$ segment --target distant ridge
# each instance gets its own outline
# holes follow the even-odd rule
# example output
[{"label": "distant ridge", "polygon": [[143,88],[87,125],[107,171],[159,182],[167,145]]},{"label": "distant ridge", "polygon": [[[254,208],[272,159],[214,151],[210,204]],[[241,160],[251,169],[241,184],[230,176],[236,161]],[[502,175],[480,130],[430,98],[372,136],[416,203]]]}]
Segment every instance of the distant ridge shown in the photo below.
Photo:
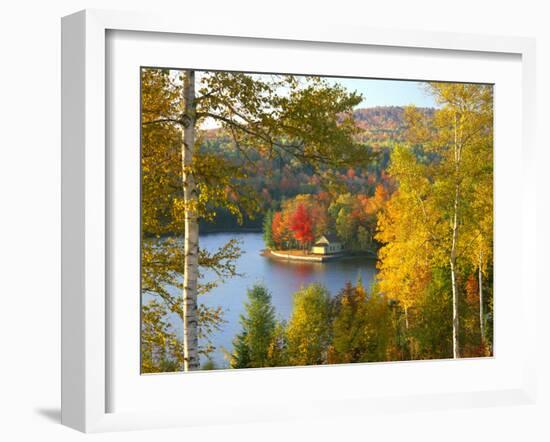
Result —
[{"label": "distant ridge", "polygon": [[[386,131],[393,132],[402,130],[405,126],[404,117],[405,106],[376,106],[374,107],[360,108],[353,110],[353,116],[359,127],[367,131]],[[212,128],[204,130],[205,139],[214,139],[220,135],[221,128]],[[418,107],[419,110],[432,117],[436,108]]]},{"label": "distant ridge", "polygon": [[[354,110],[353,115],[358,124],[361,128],[373,130],[374,129],[397,130],[404,127],[404,114],[405,106],[375,106],[377,107],[362,108]],[[421,107],[417,108],[422,112],[432,117],[436,109],[432,108]]]}]

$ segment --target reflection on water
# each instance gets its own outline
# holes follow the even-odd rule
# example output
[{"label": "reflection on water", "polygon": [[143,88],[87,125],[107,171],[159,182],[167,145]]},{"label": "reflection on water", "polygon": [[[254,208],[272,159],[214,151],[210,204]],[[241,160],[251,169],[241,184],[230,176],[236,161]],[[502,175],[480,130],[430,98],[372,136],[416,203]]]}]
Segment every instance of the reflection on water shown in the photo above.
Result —
[{"label": "reflection on water", "polygon": [[[273,304],[280,319],[288,320],[292,305],[292,294],[302,287],[315,282],[325,285],[332,295],[336,295],[347,281],[355,283],[360,276],[366,288],[372,284],[375,273],[375,261],[367,258],[358,258],[325,262],[297,262],[277,260],[259,255],[264,247],[261,233],[218,233],[200,236],[200,247],[210,251],[215,251],[233,238],[240,239],[243,254],[237,263],[237,271],[242,275],[225,281],[209,293],[200,297],[199,302],[212,307],[222,306],[224,310],[224,317],[226,321],[221,330],[210,338],[217,349],[212,358],[219,368],[227,365],[223,355],[222,347],[231,352],[233,337],[240,331],[239,316],[243,312],[246,299],[246,290],[256,283],[263,283],[271,293]],[[202,282],[212,281],[216,276],[211,272],[205,272]],[[176,328],[181,335],[182,326],[173,321]]]}]

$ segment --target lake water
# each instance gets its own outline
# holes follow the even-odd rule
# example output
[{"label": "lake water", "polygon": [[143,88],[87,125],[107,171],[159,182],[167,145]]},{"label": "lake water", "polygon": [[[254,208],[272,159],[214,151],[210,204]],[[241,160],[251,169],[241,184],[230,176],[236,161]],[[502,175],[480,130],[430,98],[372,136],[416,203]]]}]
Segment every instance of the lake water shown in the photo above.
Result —
[{"label": "lake water", "polygon": [[[226,322],[222,326],[222,330],[210,337],[217,350],[211,357],[218,368],[228,366],[222,347],[231,352],[233,338],[240,330],[239,316],[244,312],[247,289],[258,283],[265,284],[272,296],[272,302],[280,319],[288,320],[292,306],[292,294],[302,287],[314,282],[324,284],[334,297],[348,281],[355,283],[360,276],[366,288],[371,286],[375,273],[375,260],[367,258],[358,258],[330,261],[322,263],[298,262],[281,261],[261,256],[261,251],[265,248],[261,233],[214,233],[200,236],[200,247],[213,252],[233,238],[240,240],[243,254],[237,262],[237,270],[242,276],[233,277],[207,294],[199,297],[199,303],[214,307],[221,306],[224,310],[224,318]],[[201,283],[215,279],[215,275],[206,273]],[[181,335],[182,325],[174,323],[175,327]]]}]

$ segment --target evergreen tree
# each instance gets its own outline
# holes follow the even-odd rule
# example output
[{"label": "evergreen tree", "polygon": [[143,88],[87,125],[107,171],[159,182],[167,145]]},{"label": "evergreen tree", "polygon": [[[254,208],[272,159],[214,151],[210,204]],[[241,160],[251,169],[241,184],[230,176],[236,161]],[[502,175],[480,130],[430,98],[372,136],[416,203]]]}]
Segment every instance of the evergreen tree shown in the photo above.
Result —
[{"label": "evergreen tree", "polygon": [[231,368],[247,368],[251,367],[251,363],[247,340],[247,334],[244,330],[234,338],[233,345],[233,352],[231,360]]},{"label": "evergreen tree", "polygon": [[234,352],[231,364],[233,368],[267,367],[272,365],[270,358],[270,349],[275,338],[275,334],[277,323],[275,316],[275,310],[271,302],[271,296],[268,290],[264,287],[260,285],[256,285],[247,292],[248,301],[245,305],[245,315],[241,315],[241,319],[242,331],[236,337],[234,341]]},{"label": "evergreen tree", "polygon": [[273,210],[268,210],[264,218],[263,225],[263,237],[265,246],[270,249],[274,248],[274,244],[272,232],[273,216]]}]

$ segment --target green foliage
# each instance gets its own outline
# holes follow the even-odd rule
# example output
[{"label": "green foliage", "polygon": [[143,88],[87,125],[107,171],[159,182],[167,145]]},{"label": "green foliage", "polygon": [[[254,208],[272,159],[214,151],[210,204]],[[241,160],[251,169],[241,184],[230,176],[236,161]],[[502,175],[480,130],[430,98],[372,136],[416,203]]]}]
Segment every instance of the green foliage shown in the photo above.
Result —
[{"label": "green foliage", "polygon": [[276,324],[272,340],[269,347],[268,356],[271,366],[287,366],[290,364],[289,360],[288,351],[288,341],[286,325],[285,321],[279,322],[279,320]]},{"label": "green foliage", "polygon": [[333,301],[333,334],[329,360],[330,363],[370,362],[390,360],[391,347],[394,343],[396,334],[395,326],[392,320],[393,315],[391,307],[386,297],[379,293],[375,286],[368,295],[360,280],[355,288],[349,282]]},{"label": "green foliage", "polygon": [[450,281],[448,277],[448,269],[444,268],[442,269],[435,269],[432,274],[432,278],[421,298],[418,305],[414,323],[412,327],[411,334],[415,341],[415,359],[437,359],[452,358],[453,354],[452,339],[452,323],[449,318],[452,318],[452,305]]},{"label": "green foliage", "polygon": [[232,368],[249,368],[253,367],[251,360],[249,346],[248,341],[249,341],[247,333],[243,331],[234,338],[233,343],[233,353],[231,356],[231,364],[230,362]]},{"label": "green foliage", "polygon": [[[285,200],[281,203],[281,210],[266,215],[272,221],[264,223],[264,238],[270,239],[276,248],[283,250],[303,248],[304,242],[299,239],[306,235],[299,236],[297,225],[302,227],[301,232],[307,231],[309,241],[305,241],[306,245],[310,245],[312,236],[315,240],[328,233],[336,233],[337,237],[342,241],[346,249],[355,252],[375,252],[378,246],[373,237],[376,227],[377,216],[389,197],[388,191],[381,184],[375,187],[372,195],[347,193],[340,195],[332,195],[326,191],[315,195],[300,194],[293,198]],[[297,221],[300,210],[305,211],[308,216],[302,216],[300,222]]]},{"label": "green foliage", "polygon": [[218,368],[215,363],[212,359],[209,359],[202,365],[201,370],[215,370]]},{"label": "green foliage", "polygon": [[351,217],[351,214],[348,208],[342,207],[338,212],[335,222],[335,229],[338,236],[348,247],[354,245],[355,241],[355,233],[357,229],[357,221]]},{"label": "green foliage", "polygon": [[263,237],[264,243],[267,248],[273,248],[275,244],[274,244],[272,232],[273,214],[273,210],[268,210],[264,218],[263,225]]},{"label": "green foliage", "polygon": [[[269,158],[284,154],[299,162],[316,168],[325,165],[336,167],[367,164],[372,156],[353,139],[357,133],[357,128],[353,121],[352,110],[363,98],[358,94],[350,93],[340,86],[331,84],[319,77],[301,77],[286,75],[258,75],[229,72],[204,72],[199,89],[198,114],[219,122],[233,139],[235,145],[245,157],[251,151],[258,151]],[[284,89],[286,94],[279,93]]]},{"label": "green foliage", "polygon": [[366,293],[362,287],[354,287],[348,282],[344,288],[333,301],[334,314],[332,336],[332,342],[329,360],[332,363],[341,363],[362,362],[367,360],[367,351],[369,340],[367,323],[368,319],[367,312],[367,304]]},{"label": "green foliage", "polygon": [[[154,300],[142,306],[142,370],[147,373],[182,369],[182,345],[167,321],[170,314],[183,315],[181,300],[167,291],[168,286],[180,288],[184,260],[182,236],[185,213],[191,209],[197,212],[201,229],[228,228],[262,228],[266,247],[287,249],[307,246],[324,233],[336,233],[350,251],[378,251],[378,284],[367,294],[361,284],[347,285],[333,301],[324,287],[314,284],[295,293],[292,315],[287,325],[276,320],[268,289],[256,285],[249,292],[241,332],[235,338],[231,367],[256,367],[452,357],[452,291],[449,262],[454,261],[459,299],[459,337],[462,356],[492,355],[493,311],[492,251],[493,225],[493,182],[492,86],[436,83],[428,87],[441,106],[436,110],[409,108],[356,110],[362,97],[317,77],[273,76],[225,72],[201,72],[197,86],[197,143],[192,166],[185,172],[193,174],[198,185],[197,207],[185,207],[182,191],[181,145],[182,79],[174,70],[142,69],[142,297]],[[241,255],[240,245],[232,240],[216,252],[199,251],[199,275],[213,271],[217,278],[197,289],[202,296],[239,272],[234,263]],[[223,310],[199,305],[198,332],[203,339],[222,329]],[[200,127],[206,119],[216,121],[220,127],[209,131]],[[214,349],[208,342],[200,352],[206,356]],[[210,360],[202,368],[216,368]],[[453,222],[458,233],[453,241]]]},{"label": "green foliage", "polygon": [[[272,159],[283,156],[293,162],[318,170],[324,167],[367,166],[372,154],[356,141],[357,128],[353,121],[352,109],[362,100],[361,96],[317,77],[305,77],[249,74],[230,72],[199,72],[196,85],[197,93],[193,98],[193,106],[183,102],[184,79],[188,85],[191,74],[163,69],[144,68],[141,72],[142,190],[142,295],[151,295],[164,302],[167,312],[183,314],[178,299],[170,295],[166,286],[181,287],[182,267],[184,254],[182,236],[186,220],[191,212],[193,222],[212,223],[220,212],[233,216],[239,225],[256,217],[263,204],[262,195],[249,179],[258,155]],[[205,269],[214,270],[222,280],[237,274],[233,264],[241,253],[237,245],[230,244],[211,255],[201,251],[200,269],[190,274],[198,274]],[[207,147],[208,132],[200,127],[206,119],[217,122],[231,142],[232,156]],[[214,309],[199,305],[199,319],[192,318],[203,337],[219,329],[223,321],[221,309]],[[195,128],[197,143],[189,149],[193,156],[186,159],[186,168],[182,167],[182,129],[190,124]],[[184,176],[193,177],[198,191],[191,199],[183,199]],[[205,294],[220,281],[199,287],[198,292]],[[202,353],[209,353],[213,348],[208,344]],[[194,300],[197,294],[194,289],[190,297]],[[181,115],[191,109],[193,115]],[[283,87],[288,93],[279,93]]]},{"label": "green foliage", "polygon": [[241,321],[242,331],[236,337],[234,341],[234,354],[231,363],[232,368],[266,367],[273,364],[270,355],[273,351],[273,347],[276,336],[277,322],[275,316],[275,310],[271,303],[271,295],[264,286],[256,285],[247,292],[248,301],[245,305],[245,315],[241,315],[240,323]]},{"label": "green foliage", "polygon": [[[182,279],[184,258],[183,243],[182,204],[181,133],[181,129],[170,121],[182,113],[181,86],[169,71],[157,69],[143,69],[141,77],[142,82],[141,99],[141,130],[142,210],[141,277],[142,299],[153,297],[155,304],[149,307],[145,303],[142,312],[142,325],[141,344],[146,356],[142,358],[142,368],[144,372],[172,371],[181,368],[182,361],[178,352],[165,350],[168,341],[175,348],[175,336],[167,327],[169,314],[183,315],[181,298],[170,293],[168,287],[182,288]],[[207,269],[217,275],[217,280],[199,287],[198,292],[204,294],[226,279],[236,275],[234,263],[241,253],[238,242],[232,241],[212,253],[203,250],[199,251],[199,273]],[[223,311],[219,308],[212,308],[199,304],[199,336],[207,339],[207,344],[198,351],[203,354],[210,353],[214,349],[208,342],[209,336],[223,324]],[[210,200],[215,195],[220,195],[220,188],[227,184],[224,177],[213,167],[209,157],[199,159],[197,173],[202,183],[209,183]],[[200,209],[207,215],[207,205]]]}]

